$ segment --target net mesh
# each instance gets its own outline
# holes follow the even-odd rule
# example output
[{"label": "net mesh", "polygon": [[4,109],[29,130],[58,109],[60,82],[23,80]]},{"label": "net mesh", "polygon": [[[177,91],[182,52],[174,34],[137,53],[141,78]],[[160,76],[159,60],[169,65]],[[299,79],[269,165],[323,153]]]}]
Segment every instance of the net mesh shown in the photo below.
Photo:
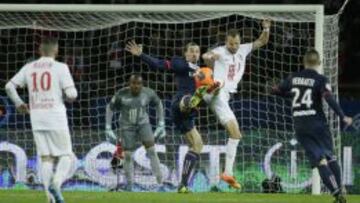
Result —
[{"label": "net mesh", "polygon": [[[126,183],[122,170],[116,175],[110,168],[110,158],[115,146],[105,141],[105,106],[115,92],[126,85],[127,80],[131,73],[141,73],[146,85],[156,90],[165,105],[167,133],[166,139],[157,140],[157,148],[166,180],[163,190],[174,190],[178,183],[178,175],[187,148],[182,136],[174,130],[170,116],[170,105],[172,96],[176,90],[172,74],[168,73],[152,71],[137,58],[124,51],[125,43],[133,38],[144,47],[144,52],[154,56],[170,58],[174,55],[181,55],[183,46],[188,42],[193,41],[199,44],[202,52],[222,44],[227,30],[233,28],[240,29],[242,42],[250,42],[255,40],[261,32],[260,18],[270,17],[274,20],[268,45],[254,52],[247,58],[245,76],[239,84],[238,93],[233,95],[230,104],[239,122],[244,138],[239,145],[234,176],[242,183],[244,191],[261,192],[261,181],[274,174],[281,176],[285,191],[297,192],[309,189],[311,172],[302,150],[295,141],[289,102],[281,98],[269,95],[266,87],[275,80],[285,78],[290,73],[302,69],[301,57],[309,47],[313,47],[315,39],[315,12],[298,13],[222,12],[171,13],[101,12],[0,12],[0,84],[1,88],[0,153],[0,188],[40,188],[38,164],[28,116],[15,113],[14,107],[6,96],[3,88],[5,84],[24,64],[37,58],[40,39],[44,36],[55,36],[59,38],[59,60],[68,63],[80,96],[74,104],[67,104],[69,123],[72,134],[73,148],[78,161],[64,187],[69,189],[96,190],[106,190],[117,187],[121,188]],[[208,191],[215,185],[225,190],[229,190],[224,183],[219,182],[219,173],[223,170],[225,147],[227,139],[226,133],[213,114],[203,105],[200,109],[196,124],[204,140],[205,145],[199,166],[190,184],[194,191]],[[324,74],[328,76],[337,96],[337,84],[338,15],[325,17],[324,56]],[[143,148],[138,148],[134,156],[136,165],[135,176],[136,190],[154,190],[155,179],[151,174],[150,167]],[[332,113],[328,113],[332,133],[337,138],[336,147],[341,143],[338,137],[339,122]],[[154,125],[154,109],[150,107],[151,120]],[[26,90],[20,90],[22,97],[27,98]]]}]

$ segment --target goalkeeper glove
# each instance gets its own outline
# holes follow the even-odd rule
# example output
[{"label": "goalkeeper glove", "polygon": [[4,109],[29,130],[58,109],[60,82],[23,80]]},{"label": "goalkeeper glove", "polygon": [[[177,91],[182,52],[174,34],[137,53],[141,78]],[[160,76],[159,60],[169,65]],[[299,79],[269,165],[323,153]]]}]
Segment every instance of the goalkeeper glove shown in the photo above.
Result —
[{"label": "goalkeeper glove", "polygon": [[165,126],[165,122],[163,121],[159,121],[159,122],[155,131],[154,136],[156,138],[161,139],[165,137],[166,133]]},{"label": "goalkeeper glove", "polygon": [[111,143],[114,144],[116,144],[117,140],[117,137],[113,130],[112,131],[111,126],[107,125],[106,126],[105,134],[106,136],[106,140]]}]

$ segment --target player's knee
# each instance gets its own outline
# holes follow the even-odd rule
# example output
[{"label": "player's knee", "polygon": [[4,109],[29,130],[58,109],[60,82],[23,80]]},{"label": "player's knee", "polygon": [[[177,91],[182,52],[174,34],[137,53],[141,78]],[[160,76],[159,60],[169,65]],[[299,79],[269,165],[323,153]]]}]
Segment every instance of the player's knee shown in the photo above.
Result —
[{"label": "player's knee", "polygon": [[41,156],[41,161],[44,162],[53,162],[54,158],[53,157],[49,155],[44,155],[46,156]]},{"label": "player's knee", "polygon": [[228,121],[227,122],[225,125],[227,132],[228,130],[229,136],[230,138],[237,139],[241,139],[242,137],[239,127],[238,123],[236,119],[232,119]]},{"label": "player's knee", "polygon": [[147,149],[153,147],[155,145],[154,141],[145,141],[144,143],[143,141],[143,146]]},{"label": "player's knee", "polygon": [[202,153],[201,152],[203,148],[203,143],[201,139],[197,139],[199,140],[194,140],[193,146],[192,147],[194,151],[194,152],[198,153]]},{"label": "player's knee", "polygon": [[130,151],[125,151],[124,154],[125,159],[124,159],[126,162],[130,162],[132,158],[132,152]]},{"label": "player's knee", "polygon": [[156,152],[154,147],[150,147],[146,149],[147,155],[150,157],[152,157],[156,155]]}]

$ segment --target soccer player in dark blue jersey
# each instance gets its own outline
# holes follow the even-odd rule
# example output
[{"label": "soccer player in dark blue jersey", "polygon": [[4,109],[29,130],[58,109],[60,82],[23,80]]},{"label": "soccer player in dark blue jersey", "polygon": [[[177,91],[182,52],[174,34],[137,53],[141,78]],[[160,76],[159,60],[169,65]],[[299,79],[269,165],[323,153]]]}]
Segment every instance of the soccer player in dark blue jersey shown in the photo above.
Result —
[{"label": "soccer player in dark blue jersey", "polygon": [[173,98],[171,110],[172,112],[172,118],[176,128],[183,134],[185,134],[190,148],[185,157],[180,185],[178,191],[180,193],[185,193],[189,192],[188,186],[188,182],[194,168],[198,160],[203,147],[203,142],[201,136],[195,127],[194,120],[197,114],[195,109],[191,108],[189,104],[192,97],[197,91],[195,83],[194,75],[199,68],[198,63],[200,55],[200,49],[198,45],[192,42],[187,44],[184,51],[184,57],[175,56],[168,60],[155,58],[142,52],[142,47],[131,40],[127,45],[125,49],[132,54],[139,57],[148,64],[150,69],[174,72],[177,91]]},{"label": "soccer player in dark blue jersey", "polygon": [[335,198],[335,203],[345,203],[346,201],[342,189],[341,172],[340,167],[334,155],[333,142],[326,118],[323,111],[322,99],[324,99],[346,125],[352,125],[352,118],[345,116],[341,108],[335,99],[331,92],[331,86],[326,77],[320,74],[316,70],[320,64],[320,58],[319,54],[314,48],[306,52],[303,61],[305,69],[299,72],[291,74],[290,76],[272,89],[272,93],[283,96],[288,96],[292,98],[292,113],[297,140],[305,148],[305,152],[313,168],[317,167],[323,182]]}]

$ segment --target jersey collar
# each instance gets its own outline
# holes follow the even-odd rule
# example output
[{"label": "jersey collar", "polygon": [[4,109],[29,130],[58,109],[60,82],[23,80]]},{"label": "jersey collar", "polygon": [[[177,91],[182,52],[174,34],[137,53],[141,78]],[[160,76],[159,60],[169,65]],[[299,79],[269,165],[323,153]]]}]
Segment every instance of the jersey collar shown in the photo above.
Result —
[{"label": "jersey collar", "polygon": [[190,62],[188,62],[189,67],[194,70],[196,70],[200,67],[198,65]]}]

